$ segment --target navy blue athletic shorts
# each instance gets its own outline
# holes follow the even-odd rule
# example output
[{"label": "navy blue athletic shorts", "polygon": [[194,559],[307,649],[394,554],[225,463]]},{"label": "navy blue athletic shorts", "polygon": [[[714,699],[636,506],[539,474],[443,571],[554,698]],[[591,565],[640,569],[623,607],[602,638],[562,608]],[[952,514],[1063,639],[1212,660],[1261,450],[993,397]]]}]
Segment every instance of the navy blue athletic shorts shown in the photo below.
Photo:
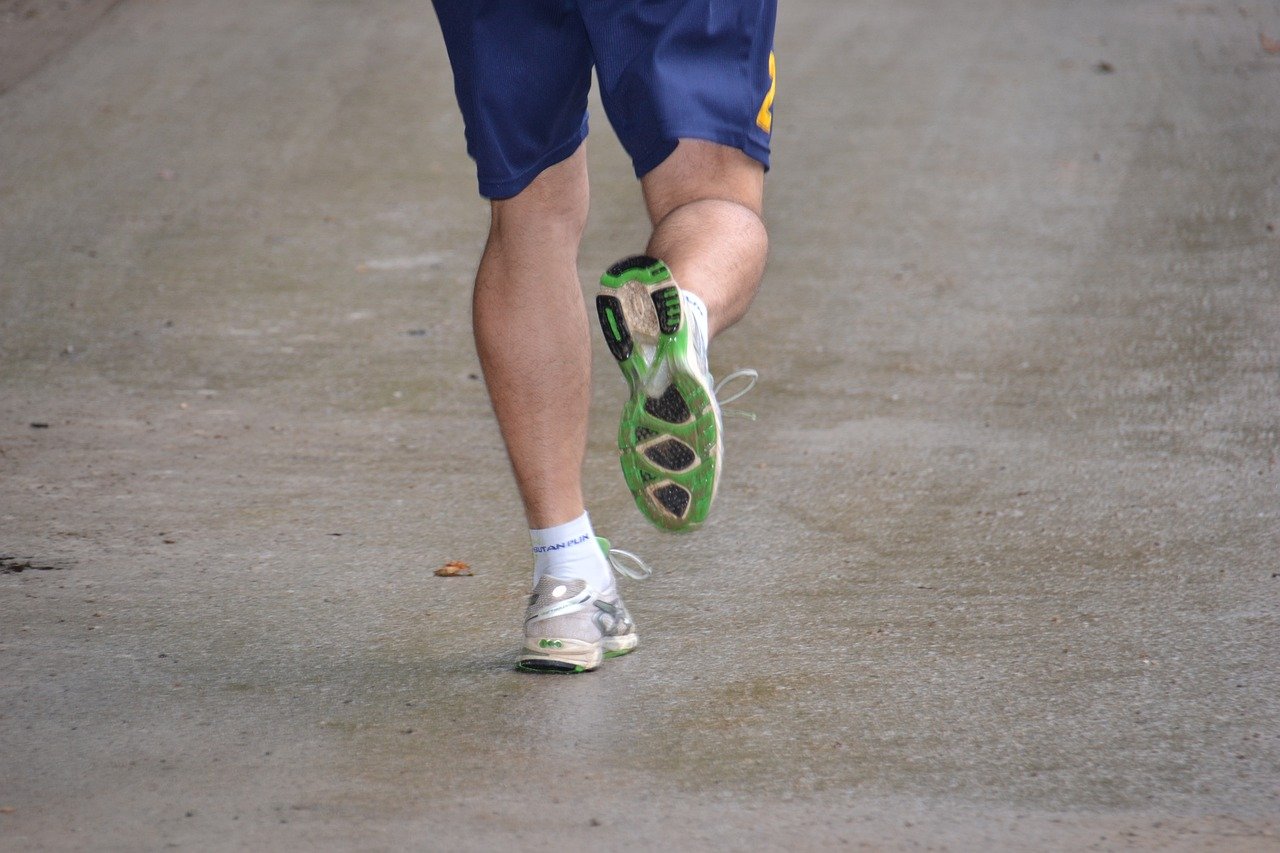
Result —
[{"label": "navy blue athletic shorts", "polygon": [[739,149],[768,167],[775,75],[773,48],[777,0],[433,0],[454,73],[456,95],[464,117],[468,153],[476,161],[481,195],[496,199],[512,197],[529,185],[542,170],[569,157],[588,135],[587,100],[594,65],[606,113],[640,177],[664,161],[682,137],[709,140]]}]

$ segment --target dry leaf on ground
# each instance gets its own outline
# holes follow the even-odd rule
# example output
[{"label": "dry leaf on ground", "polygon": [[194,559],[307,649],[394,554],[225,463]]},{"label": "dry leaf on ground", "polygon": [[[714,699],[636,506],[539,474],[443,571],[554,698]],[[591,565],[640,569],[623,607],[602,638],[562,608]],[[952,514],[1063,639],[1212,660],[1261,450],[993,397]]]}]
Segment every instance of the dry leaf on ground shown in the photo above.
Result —
[{"label": "dry leaf on ground", "polygon": [[442,577],[469,576],[473,575],[469,565],[460,561],[450,561],[440,568],[434,571],[434,575]]}]

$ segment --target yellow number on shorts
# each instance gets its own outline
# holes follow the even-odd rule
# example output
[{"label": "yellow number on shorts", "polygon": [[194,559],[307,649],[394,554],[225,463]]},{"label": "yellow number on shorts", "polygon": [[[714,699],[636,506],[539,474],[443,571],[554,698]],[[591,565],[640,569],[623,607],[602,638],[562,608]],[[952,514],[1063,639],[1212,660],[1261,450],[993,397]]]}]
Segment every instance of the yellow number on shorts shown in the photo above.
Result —
[{"label": "yellow number on shorts", "polygon": [[771,51],[769,58],[769,71],[771,84],[757,116],[757,125],[767,133],[771,133],[773,116],[772,111],[776,93],[776,63],[775,54]]}]

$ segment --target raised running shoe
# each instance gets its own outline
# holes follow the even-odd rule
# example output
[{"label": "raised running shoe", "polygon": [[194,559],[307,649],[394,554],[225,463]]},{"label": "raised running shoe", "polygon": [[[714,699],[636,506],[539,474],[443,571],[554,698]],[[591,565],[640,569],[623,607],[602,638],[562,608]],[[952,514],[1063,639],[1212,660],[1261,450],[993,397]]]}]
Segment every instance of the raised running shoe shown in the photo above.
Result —
[{"label": "raised running shoe", "polygon": [[598,318],[607,343],[629,385],[630,395],[623,407],[617,439],[623,475],[640,511],[656,526],[673,531],[693,531],[705,521],[717,491],[723,456],[721,405],[716,392],[730,381],[745,377],[752,382],[724,403],[741,396],[755,383],[755,370],[736,371],[716,387],[708,367],[706,344],[708,335],[698,311],[686,311],[681,292],[664,262],[645,255],[619,261],[604,274],[596,301]]},{"label": "raised running shoe", "polygon": [[[593,589],[583,580],[565,580],[545,575],[535,587],[530,597],[524,624],[524,644],[518,663],[519,669],[542,672],[579,673],[596,669],[604,658],[620,656],[635,649],[638,641],[634,623],[616,590],[606,593]],[[611,548],[607,539],[596,537],[614,572],[636,579],[645,579],[652,573],[642,560],[629,552]]]}]

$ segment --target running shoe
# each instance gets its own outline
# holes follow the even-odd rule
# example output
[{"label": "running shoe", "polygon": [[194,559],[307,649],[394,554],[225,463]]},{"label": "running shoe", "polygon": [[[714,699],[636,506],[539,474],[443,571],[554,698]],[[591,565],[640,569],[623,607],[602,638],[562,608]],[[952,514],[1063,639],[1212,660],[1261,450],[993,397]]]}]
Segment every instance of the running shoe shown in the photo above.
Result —
[{"label": "running shoe", "polygon": [[623,475],[640,511],[657,527],[674,531],[692,531],[704,523],[716,494],[723,457],[722,413],[716,392],[728,382],[746,376],[752,383],[724,402],[738,398],[754,385],[755,370],[736,371],[718,386],[713,384],[706,353],[707,332],[697,311],[686,311],[681,293],[664,262],[645,255],[619,261],[604,274],[596,301],[598,317],[608,346],[629,385],[629,398],[624,405],[617,438]]},{"label": "running shoe", "polygon": [[[606,593],[595,590],[582,580],[565,580],[545,575],[536,585],[530,597],[524,624],[524,644],[518,663],[520,669],[540,672],[579,673],[596,669],[604,658],[624,655],[636,648],[638,641],[634,623],[616,590]],[[607,539],[596,537],[614,572],[636,579],[645,579],[652,573],[642,560],[629,552],[611,548]]]}]

